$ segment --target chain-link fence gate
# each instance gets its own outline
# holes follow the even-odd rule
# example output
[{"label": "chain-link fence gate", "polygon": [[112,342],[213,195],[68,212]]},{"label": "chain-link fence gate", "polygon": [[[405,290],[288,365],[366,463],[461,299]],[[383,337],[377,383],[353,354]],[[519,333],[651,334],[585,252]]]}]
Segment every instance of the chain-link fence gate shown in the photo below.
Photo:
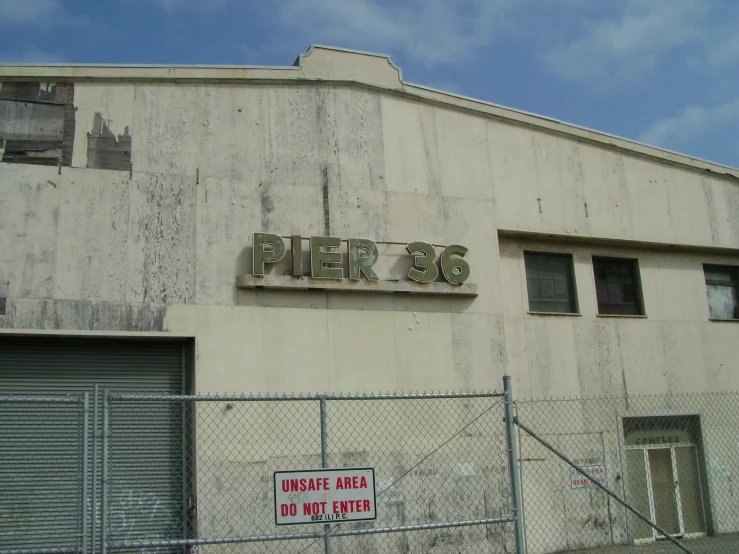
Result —
[{"label": "chain-link fence gate", "polygon": [[[455,552],[514,552],[515,534],[503,397],[501,393],[438,393],[430,394],[388,394],[288,396],[192,396],[109,394],[106,401],[106,466],[103,513],[104,543],[108,551],[184,552],[197,546],[198,552],[338,552],[345,553],[398,552],[450,553]],[[376,491],[376,519],[368,521],[294,525],[288,528],[275,525],[274,472],[320,468],[374,468]],[[166,429],[149,425],[153,413],[166,415],[172,426]]]}]

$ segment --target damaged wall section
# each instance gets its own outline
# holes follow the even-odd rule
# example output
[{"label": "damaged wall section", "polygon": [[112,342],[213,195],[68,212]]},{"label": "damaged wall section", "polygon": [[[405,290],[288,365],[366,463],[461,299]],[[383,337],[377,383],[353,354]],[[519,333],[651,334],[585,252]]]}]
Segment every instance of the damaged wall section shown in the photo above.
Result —
[{"label": "damaged wall section", "polygon": [[17,163],[41,165],[58,165],[71,166],[75,128],[74,83],[4,82],[0,84],[0,161],[8,163]]},{"label": "damaged wall section", "polygon": [[125,127],[123,134],[116,137],[109,127],[101,113],[97,112],[94,119],[92,132],[88,133],[88,155],[87,168],[131,171],[131,138],[128,127]]}]

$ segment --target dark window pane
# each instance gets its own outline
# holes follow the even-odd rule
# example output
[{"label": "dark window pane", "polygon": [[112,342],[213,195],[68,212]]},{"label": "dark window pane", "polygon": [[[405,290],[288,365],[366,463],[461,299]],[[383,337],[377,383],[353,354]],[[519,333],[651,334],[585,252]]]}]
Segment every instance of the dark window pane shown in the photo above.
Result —
[{"label": "dark window pane", "polygon": [[572,266],[571,257],[567,255],[549,254],[524,252],[529,302],[529,311],[536,312],[575,313],[574,287],[572,275]]},{"label": "dark window pane", "polygon": [[552,267],[553,271],[556,275],[561,277],[566,276],[569,272],[570,266],[569,259],[564,257],[560,258],[552,258]]},{"label": "dark window pane", "polygon": [[622,289],[623,295],[622,300],[627,303],[635,303],[636,301],[634,286],[632,283],[624,283]]},{"label": "dark window pane", "polygon": [[552,279],[554,275],[552,264],[552,260],[549,258],[543,258],[538,261],[539,273],[539,278],[544,279]]},{"label": "dark window pane", "polygon": [[599,314],[622,315],[639,315],[643,313],[639,304],[640,296],[638,286],[636,261],[625,259],[593,258],[593,264]]},{"label": "dark window pane", "polygon": [[607,285],[608,295],[608,304],[616,303],[620,301],[622,296],[621,289],[621,285],[617,283],[610,283]]},{"label": "dark window pane", "polygon": [[607,284],[603,283],[596,282],[596,290],[597,300],[599,305],[602,303],[607,303],[608,299],[608,292],[607,288],[608,288]]},{"label": "dark window pane", "polygon": [[706,282],[712,284],[736,284],[736,271],[731,269],[722,269],[714,268],[710,269],[706,268],[705,275]]},{"label": "dark window pane", "polygon": [[553,299],[555,295],[554,294],[554,281],[550,280],[540,280],[541,288],[541,297],[544,299]]},{"label": "dark window pane", "polygon": [[537,299],[541,297],[540,287],[539,280],[534,278],[527,278],[527,286],[528,294],[530,299]]},{"label": "dark window pane", "polygon": [[559,300],[567,301],[569,295],[569,288],[567,280],[556,280],[555,283],[555,297]]}]

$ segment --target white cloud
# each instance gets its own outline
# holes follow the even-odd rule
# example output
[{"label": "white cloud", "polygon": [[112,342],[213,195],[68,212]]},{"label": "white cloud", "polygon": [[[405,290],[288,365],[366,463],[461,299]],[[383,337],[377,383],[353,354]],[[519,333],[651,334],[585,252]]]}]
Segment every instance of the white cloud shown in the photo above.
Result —
[{"label": "white cloud", "polygon": [[383,52],[399,51],[427,65],[452,62],[467,58],[480,48],[489,44],[510,22],[507,16],[520,4],[522,0],[406,0],[402,2],[391,0],[279,0],[281,20],[290,28],[303,31],[314,42],[330,42]]},{"label": "white cloud", "polygon": [[724,128],[731,129],[734,136],[733,130],[739,122],[739,97],[725,103],[710,106],[706,105],[696,105],[683,108],[675,115],[660,119],[652,123],[639,137],[641,141],[659,146],[679,149],[686,145],[699,140],[710,133],[714,134]]},{"label": "white cloud", "polygon": [[130,2],[153,4],[157,5],[169,12],[172,12],[176,10],[205,10],[221,8],[228,4],[231,0],[127,0]]},{"label": "white cloud", "polygon": [[566,78],[582,81],[615,80],[628,80],[637,78],[653,70],[664,56],[676,48],[701,38],[706,30],[703,25],[708,3],[701,0],[630,0],[620,14],[582,22],[582,33],[570,42],[555,47],[543,57],[552,72]]},{"label": "white cloud", "polygon": [[[704,57],[699,59],[699,63],[703,64],[711,68],[720,69],[724,69],[732,65],[739,63],[739,37],[735,30],[727,36],[719,37],[712,37],[707,40]],[[739,18],[737,18],[736,25],[739,25]]]},{"label": "white cloud", "polygon": [[47,24],[55,18],[62,16],[62,10],[58,0],[0,0],[0,25],[30,25],[42,23]]}]

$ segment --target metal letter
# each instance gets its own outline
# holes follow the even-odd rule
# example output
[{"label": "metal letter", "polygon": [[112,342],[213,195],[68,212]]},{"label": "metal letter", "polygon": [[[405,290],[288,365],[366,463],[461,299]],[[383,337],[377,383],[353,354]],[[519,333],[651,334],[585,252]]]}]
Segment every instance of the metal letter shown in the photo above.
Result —
[{"label": "metal letter", "polygon": [[[336,267],[324,266],[324,264],[342,264],[342,256],[341,252],[332,250],[340,247],[341,239],[337,237],[313,236],[310,239],[311,253],[311,274],[313,278],[343,279],[343,267]],[[332,251],[323,251],[322,247],[330,248]]]},{"label": "metal letter", "polygon": [[[376,244],[372,240],[366,239],[349,238],[348,243],[349,269],[349,278],[353,280],[360,280],[362,273],[368,280],[380,280],[371,267],[377,262],[379,254]],[[359,251],[364,251],[367,256],[361,256]]]},{"label": "metal letter", "polygon": [[303,276],[302,261],[302,237],[299,235],[292,235],[291,243],[292,263],[292,276],[297,277]]},{"label": "metal letter", "polygon": [[[254,233],[253,256],[253,273],[256,275],[264,275],[264,267],[265,263],[273,263],[277,262],[283,258],[286,251],[285,245],[283,240],[279,235],[267,233]],[[265,249],[266,245],[272,246],[270,250]]]},{"label": "metal letter", "polygon": [[[442,253],[440,259],[442,272],[444,277],[449,283],[456,284],[462,284],[469,278],[470,272],[469,264],[465,260],[461,259],[468,251],[466,247],[457,244],[453,244],[446,247]],[[455,259],[451,257],[458,254],[459,258]]]},{"label": "metal letter", "polygon": [[[434,281],[438,276],[438,269],[435,263],[435,259],[436,255],[434,247],[430,244],[422,241],[415,241],[406,246],[407,251],[414,257],[414,265],[409,272],[408,277],[413,280],[422,283],[428,283]],[[419,251],[424,255],[418,255]]]}]

